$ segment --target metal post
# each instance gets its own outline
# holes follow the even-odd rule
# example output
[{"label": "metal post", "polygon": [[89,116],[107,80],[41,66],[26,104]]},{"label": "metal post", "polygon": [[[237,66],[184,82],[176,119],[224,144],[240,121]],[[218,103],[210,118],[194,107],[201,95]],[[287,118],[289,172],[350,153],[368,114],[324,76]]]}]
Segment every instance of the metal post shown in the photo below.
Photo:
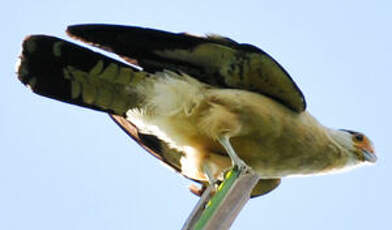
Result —
[{"label": "metal post", "polygon": [[227,173],[223,182],[218,188],[216,193],[212,197],[211,193],[214,189],[214,185],[210,185],[203,194],[199,201],[183,226],[182,230],[224,230],[229,228],[243,207],[249,199],[252,190],[260,178],[251,168],[248,167],[243,169],[234,168]]}]

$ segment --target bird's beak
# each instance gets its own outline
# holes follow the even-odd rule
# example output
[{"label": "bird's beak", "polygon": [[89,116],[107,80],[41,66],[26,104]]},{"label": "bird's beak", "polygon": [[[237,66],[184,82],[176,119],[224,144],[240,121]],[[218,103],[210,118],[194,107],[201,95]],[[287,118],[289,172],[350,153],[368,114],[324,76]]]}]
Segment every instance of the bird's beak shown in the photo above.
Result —
[{"label": "bird's beak", "polygon": [[364,160],[371,163],[375,163],[377,160],[377,156],[373,153],[369,151],[365,150],[362,150],[363,156],[364,156]]}]

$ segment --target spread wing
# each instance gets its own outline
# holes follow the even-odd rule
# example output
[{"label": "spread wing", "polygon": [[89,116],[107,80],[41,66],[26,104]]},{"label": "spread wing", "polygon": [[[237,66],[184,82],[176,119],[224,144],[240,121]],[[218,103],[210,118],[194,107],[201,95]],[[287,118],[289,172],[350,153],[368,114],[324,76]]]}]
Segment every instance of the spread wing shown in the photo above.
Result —
[{"label": "spread wing", "polygon": [[181,33],[172,33],[158,30],[127,26],[96,24],[88,24],[86,25],[76,25],[68,27],[67,33],[72,37],[117,54],[133,64],[140,65],[146,72],[153,72],[165,69],[185,72],[201,81],[217,87],[226,88],[235,88],[247,90],[269,96],[280,102],[295,111],[300,112],[304,111],[306,107],[304,96],[287,72],[269,55],[257,47],[247,44],[241,44],[227,38],[217,36],[197,37]]},{"label": "spread wing", "polygon": [[139,82],[148,77],[146,73],[130,66],[83,47],[58,38],[42,35],[34,35],[26,38],[23,43],[23,48],[18,69],[18,77],[21,82],[30,88],[36,93],[43,96],[84,107],[125,116],[126,111],[138,104],[138,95],[130,90],[129,88],[137,85]]}]

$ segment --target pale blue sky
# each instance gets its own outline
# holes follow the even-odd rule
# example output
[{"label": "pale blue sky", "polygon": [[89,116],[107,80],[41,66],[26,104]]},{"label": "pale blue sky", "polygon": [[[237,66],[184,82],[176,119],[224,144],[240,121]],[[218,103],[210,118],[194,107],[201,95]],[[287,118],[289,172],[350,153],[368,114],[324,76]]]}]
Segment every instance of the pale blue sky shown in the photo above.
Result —
[{"label": "pale blue sky", "polygon": [[150,27],[179,32],[185,31],[198,34],[217,33],[260,47],[277,59],[293,77],[306,96],[309,111],[327,126],[363,131],[374,141],[379,158],[377,164],[341,174],[313,177],[284,179],[280,187],[269,195],[249,201],[231,229],[299,229],[303,230],[390,229],[392,199],[391,178],[391,111],[392,9],[391,1],[213,1],[94,1],[23,1],[3,2],[0,12],[2,24],[0,58],[2,70],[0,81],[1,92],[0,111],[0,229],[9,230],[37,229],[44,230],[92,229],[96,230],[155,229],[179,229],[198,200],[186,188],[191,182],[167,169],[133,142],[104,114],[51,100],[33,94],[15,79],[14,68],[22,39],[29,34],[43,33],[65,38],[64,31],[67,25],[81,23],[113,23]]}]

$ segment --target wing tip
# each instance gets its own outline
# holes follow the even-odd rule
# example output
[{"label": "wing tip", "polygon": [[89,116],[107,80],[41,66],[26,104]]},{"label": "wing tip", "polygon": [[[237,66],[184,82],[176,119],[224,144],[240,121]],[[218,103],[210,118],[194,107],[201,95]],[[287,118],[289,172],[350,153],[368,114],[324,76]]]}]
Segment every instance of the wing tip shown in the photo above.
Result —
[{"label": "wing tip", "polygon": [[15,68],[17,76],[19,81],[23,83],[24,85],[33,90],[35,84],[34,83],[34,78],[30,75],[29,66],[29,56],[36,51],[36,36],[38,35],[29,35],[24,38],[24,39],[22,43],[22,49],[17,60]]},{"label": "wing tip", "polygon": [[65,32],[70,38],[80,41],[87,43],[86,42],[83,38],[82,33],[82,29],[86,24],[75,24],[77,25],[72,25],[67,27]]},{"label": "wing tip", "polygon": [[[18,80],[28,88],[34,92],[41,95],[45,94],[46,90],[46,84],[43,83],[42,79],[45,72],[44,68],[49,64],[47,59],[43,58],[48,55],[44,52],[49,52],[53,55],[55,55],[55,50],[52,42],[54,37],[43,35],[38,34],[36,35],[29,35],[25,37],[23,41],[21,46],[22,48],[16,63],[15,70]],[[42,45],[47,43],[51,45],[48,50],[42,51]]]},{"label": "wing tip", "polygon": [[66,33],[71,36],[76,36],[87,29],[90,28],[90,29],[95,27],[100,24],[77,24],[73,25],[67,26]]},{"label": "wing tip", "polygon": [[74,24],[76,25],[71,25],[67,27],[66,31],[65,31],[68,36],[73,39],[84,43],[101,49],[109,52],[113,52],[112,48],[111,48],[100,43],[98,38],[100,38],[99,34],[102,27],[108,28],[108,26],[112,26],[114,25],[106,24]]},{"label": "wing tip", "polygon": [[[18,78],[22,83],[28,87],[33,89],[36,82],[35,78],[31,72],[31,69],[37,64],[35,60],[40,54],[40,48],[41,44],[38,42],[45,42],[49,41],[54,40],[54,37],[49,36],[45,35],[38,34],[34,35],[29,35],[25,37],[22,43],[22,48],[18,57],[15,68],[16,73]],[[43,65],[46,63],[41,63],[39,64]],[[51,52],[55,52],[53,49]],[[62,39],[57,39],[60,41]],[[33,59],[35,61],[32,63]]]}]

